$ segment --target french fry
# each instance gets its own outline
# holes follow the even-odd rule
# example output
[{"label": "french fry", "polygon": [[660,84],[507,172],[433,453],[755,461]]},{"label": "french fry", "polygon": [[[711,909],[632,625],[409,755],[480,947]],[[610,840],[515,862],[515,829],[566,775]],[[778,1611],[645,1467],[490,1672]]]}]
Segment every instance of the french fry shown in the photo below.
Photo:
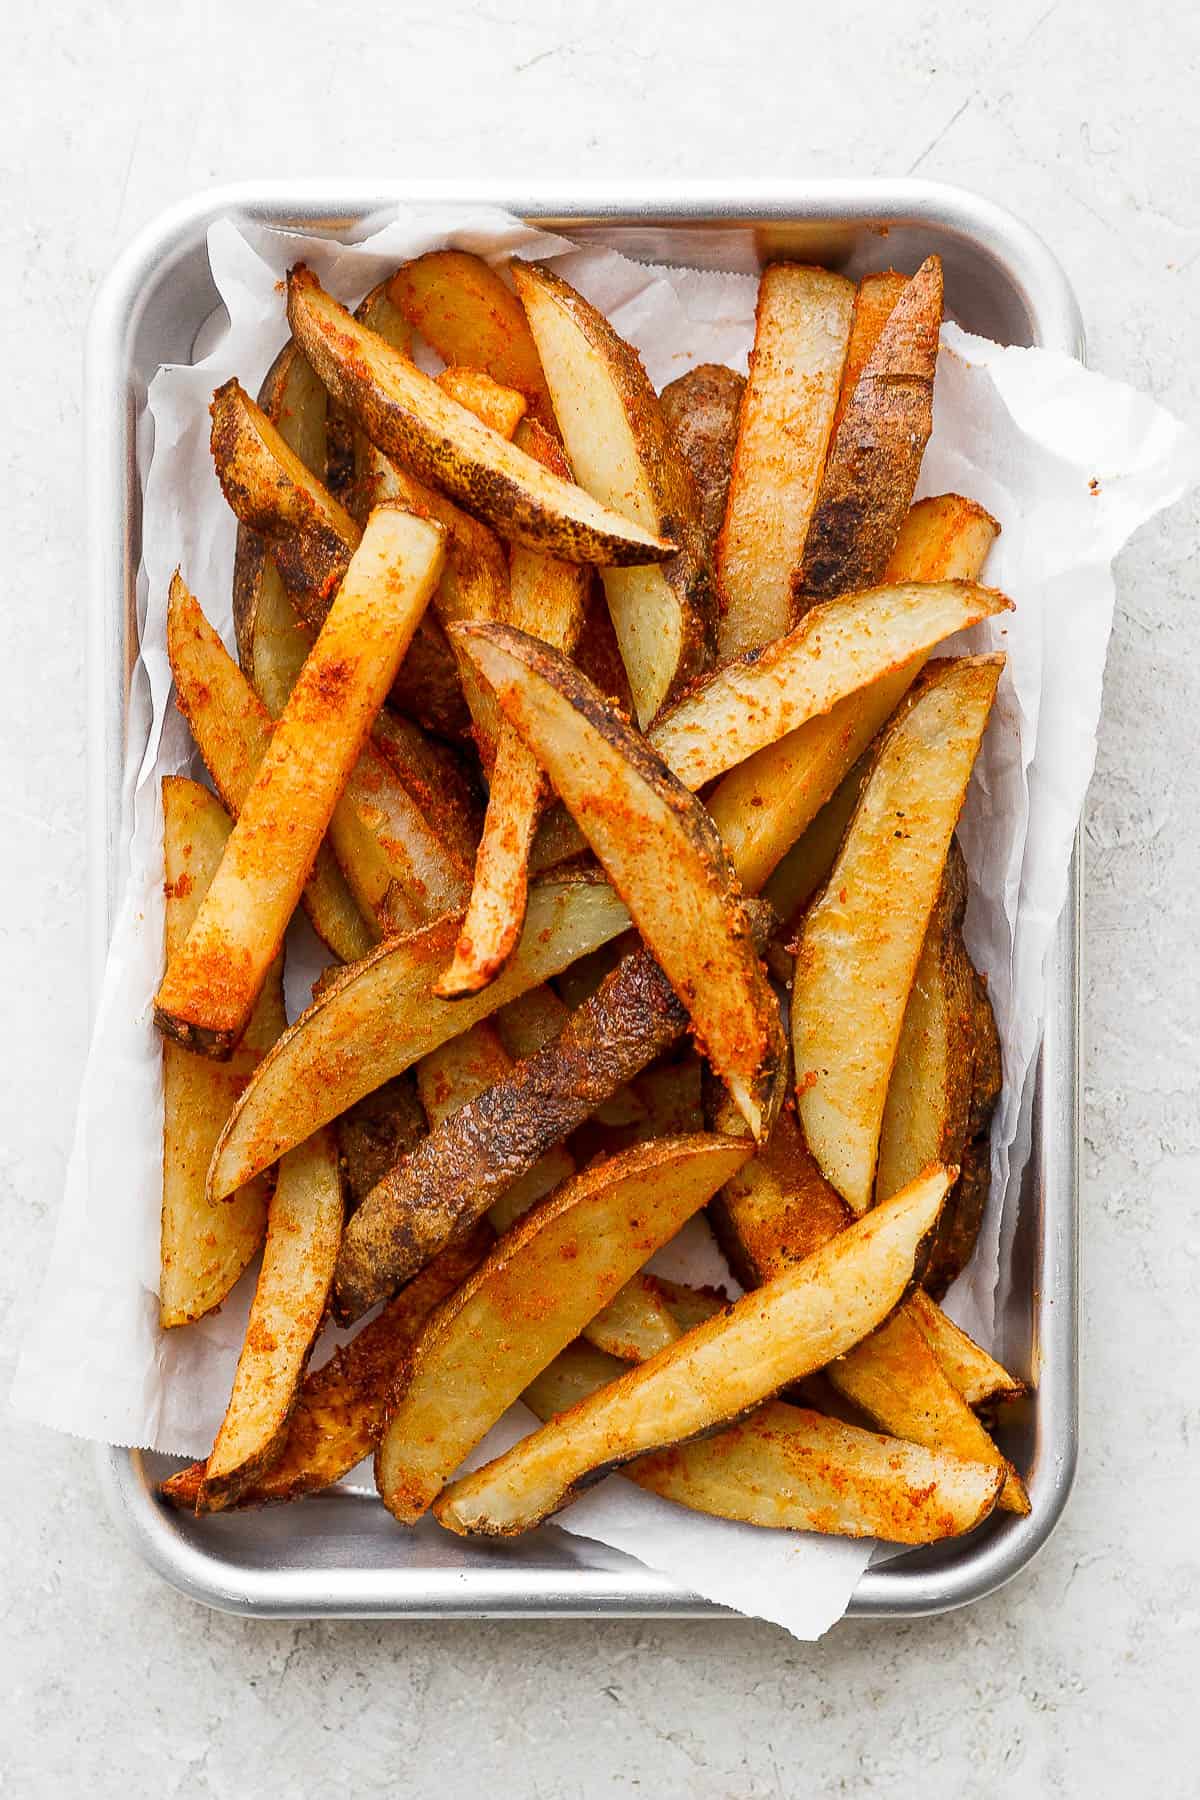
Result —
[{"label": "french fry", "polygon": [[[229,1063],[221,1066],[167,1041],[162,1045],[164,1118],[159,1323],[165,1329],[185,1324],[213,1310],[224,1300],[264,1240],[271,1183],[265,1173],[239,1189],[228,1202],[214,1205],[205,1194],[205,1179],[212,1150],[234,1102],[252,1072],[285,1025],[281,962],[271,971],[240,1047]],[[182,944],[222,854],[232,825],[219,801],[201,785],[178,776],[163,780],[165,928],[167,957]]]},{"label": "french fry", "polygon": [[476,419],[384,340],[357,324],[301,265],[288,276],[288,312],[293,334],[329,390],[351,411],[378,448],[407,462],[422,480],[435,484],[476,511],[508,537],[571,561],[613,564],[666,560],[676,546],[598,504],[580,488],[564,483]]},{"label": "french fry", "polygon": [[938,256],[928,257],[895,304],[841,418],[831,446],[805,542],[803,560],[793,579],[793,596],[800,606],[875,584],[882,579],[913,496],[933,419],[933,388],[943,303],[942,267]]},{"label": "french fry", "polygon": [[[383,1426],[387,1396],[405,1360],[434,1310],[459,1287],[491,1247],[493,1236],[483,1224],[466,1241],[449,1247],[353,1338],[318,1369],[305,1376],[280,1455],[227,1504],[238,1509],[293,1501],[333,1485],[374,1449]],[[204,1461],[189,1464],[164,1482],[159,1491],[172,1505],[194,1511],[207,1470]]]},{"label": "french fry", "polygon": [[689,1013],[700,1045],[728,1086],[756,1138],[768,1132],[784,1053],[778,1006],[753,945],[747,916],[721,844],[703,807],[682,789],[662,763],[564,658],[527,636],[504,626],[461,626],[454,635],[492,687],[505,714],[533,750],[626,901],[644,937]]},{"label": "french fry", "polygon": [[726,513],[717,547],[717,578],[722,607],[718,647],[723,658],[744,654],[782,637],[794,624],[793,579],[799,569],[826,457],[850,333],[854,284],[827,270],[780,262],[765,269],[760,282],[750,373],[743,401]]},{"label": "french fry", "polygon": [[870,752],[864,754],[845,777],[774,870],[763,889],[763,895],[785,923],[785,942],[798,929],[807,906],[828,880],[870,766]]},{"label": "french fry", "polygon": [[804,1135],[823,1172],[857,1214],[870,1206],[884,1105],[907,1000],[953,832],[992,706],[1003,657],[962,658],[929,666],[881,741],[829,882],[808,912],[798,941],[792,1010],[798,1109]]},{"label": "french fry", "polygon": [[[234,817],[240,812],[271,739],[272,718],[226,650],[177,571],[172,580],[167,611],[167,650],[175,682],[176,703],[185,717],[222,801]],[[360,910],[328,843],[323,843],[318,850],[301,899],[310,921],[326,945],[346,963],[365,955],[378,938],[378,928]]]},{"label": "french fry", "polygon": [[629,558],[643,565],[630,569],[605,566],[616,559],[592,556],[601,568],[609,608],[641,727],[646,727],[672,691],[701,668],[712,641],[715,615],[710,572],[701,528],[699,498],[689,469],[636,352],[618,336],[605,318],[554,272],[541,265],[515,263],[512,272],[555,404],[556,416],[577,481],[599,503],[631,513],[651,541],[671,539],[679,552],[667,561]]},{"label": "french fry", "polygon": [[[511,726],[503,726],[498,733],[485,820],[466,917],[453,960],[436,989],[444,998],[477,991],[492,979],[512,952],[521,932],[528,888],[528,863],[534,835],[548,796],[545,778],[533,754]],[[515,545],[511,558],[509,622],[570,656],[580,633],[591,575],[590,571]],[[534,423],[520,429],[517,443],[566,480],[570,472],[556,441]]]},{"label": "french fry", "polygon": [[473,864],[481,830],[482,811],[474,784],[467,775],[460,754],[449,745],[430,737],[411,719],[384,708],[372,726],[372,740],[387,759],[393,771],[457,861],[469,867]]},{"label": "french fry", "polygon": [[[923,665],[918,657],[892,674],[861,689],[728,771],[706,801],[746,887],[757,892],[836,790],[900,701]],[[885,578],[891,582],[977,581],[999,526],[981,507],[952,494],[917,504],[904,526]]]},{"label": "french fry", "polygon": [[[358,482],[360,471],[360,433],[352,415],[332,398],[328,405],[326,444],[325,480],[331,492],[341,499],[360,525],[364,524],[370,508],[363,508]],[[394,349],[407,356],[412,353],[412,333],[408,321],[390,299],[388,281],[376,285],[355,308],[354,317],[360,324],[381,337]]]},{"label": "french fry", "polygon": [[513,1535],[529,1529],[563,1506],[589,1480],[648,1451],[685,1443],[716,1426],[730,1423],[788,1383],[842,1355],[886,1318],[910,1288],[949,1183],[949,1171],[933,1170],[907,1191],[858,1221],[807,1260],[778,1277],[533,1433],[504,1455],[447,1487],[434,1506],[439,1522],[461,1535]]},{"label": "french fry", "polygon": [[580,1336],[597,1348],[625,1361],[643,1362],[683,1334],[669,1305],[658,1289],[653,1277],[640,1272],[630,1277],[606,1306],[581,1328]]},{"label": "french fry", "polygon": [[701,530],[707,556],[712,561],[726,509],[745,380],[732,369],[716,364],[700,364],[661,389],[660,403],[668,428],[672,431],[690,469],[699,498]]},{"label": "french fry", "polygon": [[749,1146],[704,1135],[645,1144],[579,1175],[515,1225],[427,1327],[399,1381],[376,1457],[376,1482],[387,1508],[403,1523],[413,1523],[423,1515],[460,1463],[533,1378],[623,1286],[650,1252],[672,1237],[749,1152]]},{"label": "french fry", "polygon": [[341,1171],[348,1207],[355,1208],[385,1172],[425,1136],[428,1128],[413,1076],[406,1074],[397,1077],[360,1099],[337,1119],[335,1126]]},{"label": "french fry", "polygon": [[833,426],[835,433],[885,325],[908,282],[907,276],[894,269],[866,276],[859,284],[855,295],[851,327]]},{"label": "french fry", "polygon": [[496,272],[478,257],[459,251],[433,251],[403,265],[389,281],[389,296],[416,330],[448,364],[472,364],[525,396],[531,413],[546,429],[555,430],[554,412],[536,349],[521,304]]},{"label": "french fry", "polygon": [[436,379],[443,392],[470,411],[486,425],[508,440],[512,440],[527,410],[527,402],[524,396],[515,390],[496,381],[482,369],[462,365],[452,365],[440,372]]},{"label": "french fry", "polygon": [[406,938],[386,943],[327,983],[320,995],[281,1038],[242,1095],[221,1137],[209,1173],[209,1193],[220,1199],[368,1093],[503,1004],[628,928],[628,912],[608,884],[575,877],[541,881],[533,885],[521,944],[499,979],[480,995],[460,1002],[440,1002],[432,996],[432,984],[455,941],[461,918],[450,914]]},{"label": "french fry", "polygon": [[[542,986],[509,1003],[496,1015],[495,1025],[505,1049],[513,1060],[518,1061],[533,1055],[562,1031],[571,1010],[552,987]],[[607,1125],[622,1127],[646,1119],[646,1107],[638,1098],[632,1087],[626,1085],[597,1107],[593,1117]],[[695,1128],[702,1129],[702,1120]]]},{"label": "french fry", "polygon": [[993,1402],[1004,1402],[1019,1398],[1026,1391],[1024,1382],[1012,1375],[948,1317],[926,1291],[916,1290],[907,1305],[931,1347],[940,1367],[968,1405],[974,1408]]},{"label": "french fry", "polygon": [[331,1131],[320,1131],[282,1158],[270,1204],[263,1262],[226,1413],[209,1457],[197,1501],[198,1512],[219,1511],[269,1465],[281,1447],[309,1357],[324,1316],[343,1219],[343,1203],[336,1142]]},{"label": "french fry", "polygon": [[649,734],[649,740],[679,780],[693,791],[769,744],[832,709],[847,696],[904,672],[906,686],[934,646],[954,632],[1011,609],[1011,602],[998,592],[968,582],[906,583],[856,592],[812,608],[796,629],[755,656],[725,664],[666,713]]},{"label": "french fry", "polygon": [[243,803],[224,858],[181,952],[170,964],[155,1000],[158,1027],[188,1046],[222,1057],[239,1038],[309,875],[326,827],[440,570],[443,538],[437,528],[398,511],[376,510],[319,637],[302,670]]}]

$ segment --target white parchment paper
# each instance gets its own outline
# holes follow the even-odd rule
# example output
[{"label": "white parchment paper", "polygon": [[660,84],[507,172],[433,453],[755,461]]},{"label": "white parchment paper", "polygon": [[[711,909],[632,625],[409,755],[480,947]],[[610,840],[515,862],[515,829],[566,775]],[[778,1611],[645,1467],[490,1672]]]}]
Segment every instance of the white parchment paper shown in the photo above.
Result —
[{"label": "white parchment paper", "polygon": [[[439,245],[552,260],[639,349],[658,387],[701,360],[746,368],[757,284],[751,277],[649,268],[599,248],[577,249],[494,210],[406,209],[363,244],[346,245],[218,223],[209,234],[210,261],[225,310],[202,334],[195,365],[162,369],[149,391],[155,438],[145,494],[142,652],[131,701],[127,785],[130,838],[124,889],[99,1004],[52,1263],[29,1324],[11,1398],[21,1414],[77,1435],[188,1455],[206,1454],[225,1405],[252,1291],[252,1272],[216,1316],[166,1335],[157,1326],[161,1119],[160,1052],[150,1019],[162,943],[160,776],[198,769],[186,729],[171,705],[164,630],[167,583],[177,564],[232,649],[231,584],[235,528],[211,470],[208,407],[213,387],[234,373],[254,392],[286,335],[280,279],[301,257],[350,305],[401,260]],[[974,1262],[951,1295],[948,1309],[987,1344],[991,1336],[1018,1171],[1028,1147],[1029,1075],[1043,1026],[1045,953],[1064,898],[1071,846],[1091,770],[1113,601],[1112,558],[1131,532],[1200,477],[1200,445],[1154,402],[1055,353],[996,347],[947,325],[921,491],[957,490],[982,502],[1003,524],[985,576],[1015,599],[1017,611],[968,635],[970,648],[1003,648],[1009,660],[961,829],[973,885],[966,929],[971,953],[987,976],[1004,1046],[1005,1091],[994,1129],[992,1199]],[[562,1515],[560,1525],[628,1552],[701,1594],[815,1638],[842,1614],[873,1547],[704,1520],[612,1477]],[[676,1274],[718,1281],[726,1274],[706,1229],[696,1221],[667,1255]],[[289,947],[291,1012],[306,999],[313,945],[300,924]],[[490,1453],[529,1425],[517,1408],[485,1447]]]}]

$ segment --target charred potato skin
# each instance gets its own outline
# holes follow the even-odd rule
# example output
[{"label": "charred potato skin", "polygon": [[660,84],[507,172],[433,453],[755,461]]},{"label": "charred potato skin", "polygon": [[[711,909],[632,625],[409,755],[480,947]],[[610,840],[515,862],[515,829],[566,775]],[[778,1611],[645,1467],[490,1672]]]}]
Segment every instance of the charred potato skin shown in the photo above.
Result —
[{"label": "charred potato skin", "polygon": [[666,386],[659,397],[663,414],[690,469],[699,500],[701,530],[710,566],[724,517],[733,464],[745,378],[722,364],[701,364]]}]

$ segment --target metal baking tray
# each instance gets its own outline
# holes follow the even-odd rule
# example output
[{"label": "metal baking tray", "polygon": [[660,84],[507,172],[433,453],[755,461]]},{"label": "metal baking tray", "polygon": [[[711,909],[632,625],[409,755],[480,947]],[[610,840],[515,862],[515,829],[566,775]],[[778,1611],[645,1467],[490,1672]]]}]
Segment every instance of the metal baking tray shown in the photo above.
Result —
[{"label": "metal baking tray", "polygon": [[[1053,256],[1035,235],[1003,210],[968,192],[913,180],[589,189],[395,182],[234,186],[205,193],[164,214],[128,248],[98,293],[88,334],[85,383],[91,601],[88,636],[90,958],[95,1001],[113,923],[124,850],[123,779],[128,682],[136,651],[141,505],[147,461],[145,397],[159,363],[191,361],[197,334],[218,303],[206,255],[206,230],[217,217],[344,237],[362,237],[405,201],[487,202],[646,261],[749,271],[780,254],[835,265],[856,276],[893,263],[910,268],[932,250],[944,258],[948,309],[965,327],[995,339],[1083,355],[1082,326],[1073,293]],[[547,1526],[519,1541],[473,1546],[428,1525],[400,1532],[375,1500],[335,1491],[293,1507],[199,1519],[168,1510],[155,1498],[155,1484],[172,1463],[148,1452],[100,1447],[97,1462],[111,1512],[145,1560],[174,1587],[219,1609],[270,1617],[713,1616],[723,1611],[614,1551]],[[866,1573],[849,1607],[854,1617],[899,1618],[949,1610],[989,1594],[1023,1568],[1052,1532],[1070,1492],[1077,1446],[1077,1223],[1080,893],[1078,845],[1068,897],[1048,962],[1049,1011],[1035,1078],[1032,1154],[1020,1180],[1013,1302],[999,1325],[998,1354],[1031,1383],[1031,1398],[1004,1426],[1003,1445],[1028,1475],[1033,1510],[1027,1520],[1000,1513],[968,1538],[903,1555]]]}]

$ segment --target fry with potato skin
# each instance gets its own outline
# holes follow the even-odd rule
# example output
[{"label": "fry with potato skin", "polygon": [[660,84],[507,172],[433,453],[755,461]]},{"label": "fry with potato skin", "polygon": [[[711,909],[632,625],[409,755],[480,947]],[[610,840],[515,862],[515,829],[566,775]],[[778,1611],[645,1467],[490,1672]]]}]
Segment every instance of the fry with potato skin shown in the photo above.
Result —
[{"label": "fry with potato skin", "polygon": [[380,449],[407,462],[423,480],[440,487],[513,539],[572,561],[617,564],[664,560],[673,554],[675,546],[592,501],[581,489],[562,482],[478,421],[404,357],[360,325],[324,291],[313,275],[300,264],[288,275],[288,316],[295,337],[332,394],[348,408]]},{"label": "fry with potato skin", "polygon": [[507,439],[512,440],[527,410],[526,398],[514,389],[496,381],[487,372],[471,366],[454,364],[441,371],[435,379],[447,395],[472,412],[487,426]]},{"label": "fry with potato skin", "polygon": [[578,876],[534,883],[521,944],[498,980],[478,996],[452,1003],[437,1001],[431,987],[452,948],[461,920],[452,914],[407,937],[385,943],[353,967],[337,972],[264,1060],[231,1115],[213,1156],[208,1191],[218,1199],[377,1087],[505,1003],[628,928],[628,912],[606,883]]},{"label": "fry with potato skin", "polygon": [[950,843],[990,713],[1004,658],[992,656],[955,659],[929,666],[882,739],[828,884],[807,913],[797,946],[792,1018],[799,1116],[805,1137],[825,1175],[857,1214],[870,1205],[884,1106],[907,1001]]},{"label": "fry with potato skin", "polygon": [[633,568],[600,568],[607,600],[640,723],[644,730],[673,690],[701,668],[714,643],[715,605],[695,483],[636,351],[617,334],[604,316],[552,270],[540,264],[514,263],[512,272],[554,401],[557,420],[577,481],[600,503],[631,513],[650,537],[672,540],[679,552],[669,560]]},{"label": "fry with potato skin", "polygon": [[910,278],[894,269],[865,276],[859,284],[854,299],[853,314],[833,426],[834,435],[882,332]]},{"label": "fry with potato skin", "polygon": [[690,1015],[698,1043],[728,1086],[756,1138],[765,1135],[778,1102],[784,1043],[778,1005],[753,944],[747,914],[722,845],[705,809],[673,776],[650,747],[608,705],[591,684],[560,655],[521,632],[498,626],[457,627],[456,639],[490,683],[505,714],[529,744],[626,902],[647,942]]},{"label": "fry with potato skin", "polygon": [[716,1426],[732,1423],[787,1384],[842,1355],[890,1314],[912,1284],[950,1179],[949,1171],[933,1170],[903,1194],[865,1216],[800,1265],[765,1285],[533,1434],[503,1456],[450,1485],[434,1505],[439,1522],[461,1535],[513,1535],[532,1527],[566,1504],[583,1486],[645,1452],[684,1443]]},{"label": "fry with potato skin", "polygon": [[386,1506],[404,1524],[420,1518],[463,1460],[536,1375],[621,1288],[650,1254],[673,1236],[749,1152],[750,1146],[703,1134],[642,1144],[575,1177],[514,1226],[452,1299],[433,1317],[397,1382],[376,1458],[376,1483]]},{"label": "fry with potato skin", "polygon": [[913,496],[933,421],[933,389],[943,304],[942,266],[937,255],[927,258],[895,304],[850,399],[833,440],[793,588],[799,606],[880,582]]},{"label": "fry with potato skin", "polygon": [[1002,1402],[1019,1398],[1026,1390],[1024,1382],[1010,1373],[953,1321],[924,1290],[916,1290],[907,1304],[943,1371],[970,1407],[980,1407],[991,1401]]},{"label": "fry with potato skin", "polygon": [[325,830],[440,571],[443,552],[441,530],[397,511],[377,509],[262,758],[218,871],[181,952],[171,962],[155,999],[155,1019],[161,1031],[209,1054],[226,1056],[240,1035],[310,873]]},{"label": "fry with potato skin", "polygon": [[850,332],[855,287],[831,271],[784,262],[767,267],[760,280],[750,372],[742,404],[727,507],[717,546],[717,579],[722,607],[718,646],[723,659],[755,650],[784,635],[794,623],[793,581],[799,570],[825,463]]},{"label": "fry with potato skin", "polygon": [[207,1463],[197,1500],[198,1512],[220,1511],[270,1465],[283,1442],[312,1348],[324,1317],[343,1219],[343,1201],[335,1137],[324,1129],[282,1158],[270,1204],[263,1261],[228,1407]]},{"label": "fry with potato skin", "polygon": [[738,430],[738,419],[746,380],[732,369],[718,364],[701,364],[663,388],[659,397],[663,415],[692,473],[700,505],[700,526],[708,560],[712,561],[725,513]]},{"label": "fry with potato skin", "polygon": [[[160,1242],[159,1323],[164,1330],[188,1323],[213,1310],[224,1300],[264,1240],[271,1185],[269,1174],[259,1175],[224,1202],[214,1205],[205,1194],[205,1178],[213,1147],[237,1097],[263,1055],[285,1027],[281,960],[271,971],[237,1053],[226,1065],[194,1055],[168,1040],[163,1042],[163,1176]],[[205,787],[181,777],[165,777],[162,783],[166,954],[168,958],[183,941],[221,857],[232,825],[219,801]]]},{"label": "fry with potato skin", "polygon": [[[462,1243],[448,1247],[347,1344],[338,1348],[326,1363],[305,1375],[280,1454],[256,1479],[240,1490],[228,1505],[240,1509],[293,1501],[333,1485],[374,1449],[383,1427],[387,1398],[399,1370],[434,1310],[449,1298],[485,1256],[495,1238],[484,1224]],[[162,1484],[160,1492],[171,1504],[194,1511],[207,1469],[203,1460],[184,1467]]]}]

